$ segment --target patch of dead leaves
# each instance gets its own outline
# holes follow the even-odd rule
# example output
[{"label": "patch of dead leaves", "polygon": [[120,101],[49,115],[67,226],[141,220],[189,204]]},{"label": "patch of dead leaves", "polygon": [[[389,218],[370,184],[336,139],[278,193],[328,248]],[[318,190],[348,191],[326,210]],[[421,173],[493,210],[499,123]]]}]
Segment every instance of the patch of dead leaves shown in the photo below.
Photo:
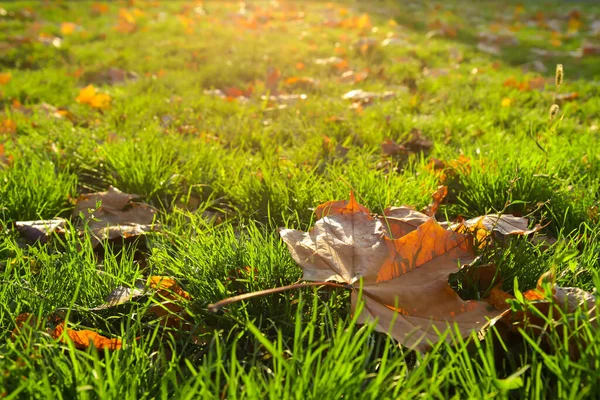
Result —
[{"label": "patch of dead leaves", "polygon": [[[331,201],[317,207],[315,212],[318,220],[309,232],[281,228],[280,234],[295,261],[303,268],[303,280],[343,282],[352,292],[351,309],[355,312],[360,309],[359,323],[375,322],[378,331],[390,333],[401,345],[424,352],[440,339],[439,333],[454,325],[464,338],[474,332],[480,332],[499,320],[507,321],[509,311],[505,300],[511,296],[495,288],[485,301],[462,300],[448,284],[449,276],[475,260],[474,238],[479,235],[478,231],[502,236],[517,235],[529,235],[538,231],[540,226],[530,228],[528,219],[508,215],[486,215],[445,228],[432,217],[408,207],[394,207],[387,209],[381,217],[372,215],[367,208],[359,204],[351,193],[349,201]],[[447,193],[447,188],[441,186],[433,195],[433,208],[441,202]],[[364,302],[359,304],[360,295]]]}]

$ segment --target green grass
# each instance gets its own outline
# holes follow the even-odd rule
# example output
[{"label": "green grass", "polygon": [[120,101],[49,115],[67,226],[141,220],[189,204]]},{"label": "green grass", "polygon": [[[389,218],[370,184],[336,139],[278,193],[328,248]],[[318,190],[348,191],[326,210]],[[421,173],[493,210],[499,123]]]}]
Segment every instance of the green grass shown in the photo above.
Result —
[{"label": "green grass", "polygon": [[[461,156],[469,158],[469,168],[446,169],[449,196],[436,215],[440,220],[502,212],[526,216],[545,225],[542,233],[557,240],[551,245],[518,238],[481,251],[481,262],[496,262],[507,291],[532,289],[540,274],[554,267],[558,284],[597,291],[600,266],[600,151],[597,146],[600,121],[599,56],[535,56],[531,48],[573,52],[586,41],[592,18],[600,9],[591,3],[525,1],[517,21],[514,2],[387,2],[289,2],[248,4],[243,18],[238,2],[135,2],[107,2],[107,13],[92,13],[92,2],[8,2],[1,4],[0,23],[0,73],[12,73],[0,91],[0,232],[0,397],[13,398],[486,398],[599,398],[600,388],[595,372],[600,366],[600,336],[596,325],[579,321],[539,336],[525,332],[508,337],[492,328],[483,341],[453,337],[422,356],[409,352],[369,326],[357,326],[349,311],[350,294],[340,289],[305,289],[253,299],[230,306],[225,313],[208,313],[207,306],[228,296],[295,283],[302,274],[277,234],[280,227],[307,229],[314,223],[313,208],[326,201],[345,198],[353,190],[360,202],[378,214],[391,205],[427,206],[441,179],[429,166],[432,158],[449,163]],[[158,208],[162,231],[122,243],[105,243],[97,250],[71,226],[45,244],[26,244],[12,227],[16,221],[70,216],[77,195],[107,189],[110,184]],[[106,310],[93,310],[117,286],[131,286],[151,275],[172,275],[193,298],[186,308],[194,326],[189,332],[165,327],[149,311],[158,300],[151,297]],[[45,317],[60,316],[76,326],[123,338],[125,346],[119,351],[80,350],[48,335]],[[415,128],[434,143],[431,153],[392,158],[383,156],[380,144],[389,138],[402,143]],[[517,45],[503,47],[497,56],[477,50],[477,34],[499,25],[516,28]],[[583,23],[577,34],[561,36],[561,46],[553,47],[551,29],[525,22],[540,12],[566,29],[569,12],[579,8]],[[353,89],[378,92],[395,91],[397,96],[357,111],[341,96]],[[281,71],[280,91],[307,96],[294,103],[268,101],[265,80],[270,66]],[[346,83],[334,67],[314,64],[315,58],[344,57],[352,70],[370,72],[366,81]],[[111,107],[99,110],[74,100],[88,83],[112,97]],[[247,86],[255,86],[248,101],[229,101],[204,91]],[[406,43],[361,50],[353,44],[364,34],[380,42],[390,33]],[[359,16],[368,12],[372,28],[329,26],[325,21]],[[556,94],[578,92],[576,100],[559,102],[561,123],[549,124],[548,113]],[[504,83],[511,78],[521,82],[541,77],[547,80],[544,90],[522,91]],[[38,324],[13,338],[17,315],[27,312],[38,317]],[[136,31],[127,34],[115,30],[121,8],[135,17]],[[436,20],[457,28],[457,35],[426,37]],[[316,87],[294,88],[283,81],[293,75],[318,80]],[[132,72],[123,83],[106,79],[110,68]],[[557,89],[553,81],[556,62],[565,65],[565,82]],[[524,71],[523,65],[538,60],[548,69],[544,72]],[[61,34],[61,22],[75,22],[80,28],[70,35]],[[38,41],[40,34],[61,39],[60,47]],[[57,118],[47,105],[70,112],[69,118]],[[474,296],[457,280],[452,282],[462,296]]]}]

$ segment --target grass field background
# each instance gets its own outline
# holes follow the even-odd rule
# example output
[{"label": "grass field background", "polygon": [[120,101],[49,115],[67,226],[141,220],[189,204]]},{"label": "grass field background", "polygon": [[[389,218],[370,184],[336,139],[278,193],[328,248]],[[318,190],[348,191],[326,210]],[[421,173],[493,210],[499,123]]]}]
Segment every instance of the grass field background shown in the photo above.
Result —
[{"label": "grass field background", "polygon": [[[414,398],[598,398],[599,392],[600,334],[589,324],[553,332],[551,350],[540,345],[540,338],[524,334],[508,344],[494,340],[494,329],[482,342],[443,341],[423,356],[404,350],[369,326],[357,326],[349,311],[349,293],[339,290],[307,288],[237,303],[219,314],[208,313],[207,305],[232,295],[294,283],[302,274],[277,234],[280,227],[307,229],[314,223],[313,208],[329,200],[346,199],[352,190],[360,202],[378,214],[392,205],[426,206],[440,183],[448,186],[449,194],[437,213],[438,221],[501,212],[527,217],[543,226],[544,240],[532,241],[522,237],[483,251],[481,259],[497,263],[506,290],[533,288],[540,274],[554,267],[558,284],[595,292],[599,283],[600,121],[600,7],[590,2],[487,1],[483,2],[232,2],[160,1],[78,1],[0,2],[0,352],[0,396],[7,398]],[[79,236],[73,224],[46,243],[27,243],[15,228],[15,222],[70,216],[78,195],[106,190],[113,186],[157,208],[160,229],[136,239],[93,246],[88,234]],[[158,275],[173,276],[192,298],[185,305],[187,329],[167,327],[149,311],[157,302],[153,297],[94,312],[113,289]],[[76,327],[123,339],[123,350],[77,349],[48,335],[46,319],[58,315]],[[429,145],[392,155],[381,146],[388,140],[408,144],[417,135]],[[38,317],[33,327],[16,336],[17,317],[24,312]],[[383,96],[353,101],[342,96],[358,89]],[[563,85],[555,85],[555,64],[564,64]],[[561,108],[551,121],[548,111],[554,102]],[[579,345],[581,356],[573,360],[570,347]]]}]

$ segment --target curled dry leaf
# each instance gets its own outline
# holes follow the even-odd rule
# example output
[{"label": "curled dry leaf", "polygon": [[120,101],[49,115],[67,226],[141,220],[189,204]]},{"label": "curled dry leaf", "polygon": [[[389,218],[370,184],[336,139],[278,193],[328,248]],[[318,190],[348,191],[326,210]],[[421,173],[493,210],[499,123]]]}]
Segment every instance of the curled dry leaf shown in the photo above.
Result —
[{"label": "curled dry leaf", "polygon": [[[585,320],[597,328],[596,309],[596,296],[579,288],[557,286],[553,272],[547,272],[539,278],[536,288],[522,293],[522,298],[530,303],[529,308],[514,312],[509,312],[508,300],[515,300],[515,297],[501,290],[499,286],[492,289],[489,296],[486,300],[498,310],[503,310],[503,315],[499,322],[508,326],[509,330],[516,331],[520,329],[524,329],[537,337],[541,337],[546,350],[550,352],[553,344],[548,335],[543,335],[543,333],[554,330],[559,330],[562,325],[567,324],[572,332],[569,336],[567,345],[570,357],[575,360],[580,357],[580,350],[589,338],[576,328],[575,319]],[[546,288],[550,288],[550,292],[546,292]],[[549,320],[554,322],[549,324]]]},{"label": "curled dry leaf", "polygon": [[114,289],[105,299],[105,303],[92,309],[93,310],[101,310],[117,306],[128,302],[136,298],[149,294],[158,294],[163,297],[168,297],[172,299],[178,298],[188,300],[190,299],[189,294],[181,288],[173,278],[162,276],[152,276],[145,280],[138,280],[133,287],[120,286]]},{"label": "curled dry leaf", "polygon": [[359,317],[359,322],[377,321],[376,330],[389,333],[404,346],[423,351],[441,338],[436,331],[444,331],[454,323],[462,336],[468,336],[473,330],[480,330],[487,326],[490,320],[500,314],[485,303],[477,301],[463,301],[451,288],[448,283],[449,274],[457,271],[460,265],[472,262],[475,258],[471,237],[444,229],[431,217],[414,230],[398,239],[392,239],[386,236],[386,230],[381,220],[373,217],[362,206],[354,205],[351,198],[347,207],[340,207],[338,213],[331,213],[336,208],[330,207],[329,215],[319,220],[309,232],[286,229],[281,230],[280,234],[296,262],[303,268],[305,280],[345,282],[352,290],[352,309],[356,310],[359,291],[361,287],[364,306]]},{"label": "curled dry leaf", "polygon": [[32,243],[39,242],[43,243],[47,242],[53,233],[64,233],[64,229],[66,225],[66,220],[61,218],[57,218],[55,219],[47,220],[25,221],[19,221],[15,222],[15,228],[27,243]]},{"label": "curled dry leaf", "polygon": [[440,185],[432,195],[432,202],[422,211],[430,216],[434,216],[442,202],[444,201],[448,194],[448,187],[444,185]]},{"label": "curled dry leaf", "polygon": [[365,104],[370,103],[374,100],[388,100],[395,97],[395,93],[391,91],[387,91],[382,93],[370,92],[363,91],[362,89],[358,89],[347,92],[345,95],[344,93],[343,99],[349,100],[355,103],[360,103]]},{"label": "curled dry leaf", "polygon": [[105,240],[110,240],[120,238],[126,238],[138,236],[155,229],[154,221],[156,214],[156,209],[147,204],[132,202],[138,195],[124,193],[111,186],[108,191],[81,195],[77,201],[73,213],[74,217],[82,215],[92,233],[92,240],[94,247]]},{"label": "curled dry leaf", "polygon": [[489,214],[464,221],[460,223],[452,225],[451,229],[461,232],[466,229],[474,233],[479,240],[483,242],[490,232],[501,236],[516,235],[528,235],[538,231],[542,228],[539,224],[532,228],[528,228],[529,224],[529,220],[525,218],[511,215]]},{"label": "curled dry leaf", "polygon": [[127,303],[142,296],[150,295],[156,298],[155,303],[147,310],[160,319],[163,326],[174,327],[189,330],[189,325],[186,321],[189,316],[185,312],[182,303],[191,300],[191,296],[172,278],[163,276],[150,276],[146,281],[138,280],[133,287],[118,287],[111,292],[107,297],[104,304],[91,309],[94,311],[103,310]]}]

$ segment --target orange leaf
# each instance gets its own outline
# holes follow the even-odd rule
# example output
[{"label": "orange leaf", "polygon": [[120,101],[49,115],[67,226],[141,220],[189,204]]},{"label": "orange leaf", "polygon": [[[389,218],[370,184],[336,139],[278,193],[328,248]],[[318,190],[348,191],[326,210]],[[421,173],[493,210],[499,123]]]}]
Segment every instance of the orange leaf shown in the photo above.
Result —
[{"label": "orange leaf", "polygon": [[[181,288],[175,280],[171,278],[162,276],[152,276],[150,278],[149,285],[150,287],[160,291],[164,294],[169,296],[169,292],[187,300],[190,300],[191,298],[189,294]],[[173,296],[170,297],[173,298]]]},{"label": "orange leaf", "polygon": [[109,11],[109,8],[107,4],[99,3],[94,3],[91,5],[91,9],[92,13],[99,14],[103,14]]},{"label": "orange leaf", "polygon": [[74,330],[67,328],[65,333],[65,322],[58,324],[52,333],[52,337],[59,340],[64,343],[68,343],[68,341],[72,341],[75,347],[79,349],[87,349],[92,343],[95,348],[100,350],[104,349],[113,350],[118,350],[122,348],[122,340],[119,338],[114,338],[110,339],[90,330]]},{"label": "orange leaf", "polygon": [[0,120],[0,133],[5,133],[12,134],[16,133],[17,129],[17,124],[12,120],[10,119]]},{"label": "orange leaf", "polygon": [[433,202],[432,203],[429,211],[429,215],[431,216],[435,215],[436,212],[440,205],[446,197],[448,193],[448,189],[447,186],[442,185],[437,188],[437,189],[432,195]]},{"label": "orange leaf", "polygon": [[6,72],[4,73],[0,73],[0,85],[4,85],[8,83],[11,79],[12,78],[12,74],[10,72]]}]

